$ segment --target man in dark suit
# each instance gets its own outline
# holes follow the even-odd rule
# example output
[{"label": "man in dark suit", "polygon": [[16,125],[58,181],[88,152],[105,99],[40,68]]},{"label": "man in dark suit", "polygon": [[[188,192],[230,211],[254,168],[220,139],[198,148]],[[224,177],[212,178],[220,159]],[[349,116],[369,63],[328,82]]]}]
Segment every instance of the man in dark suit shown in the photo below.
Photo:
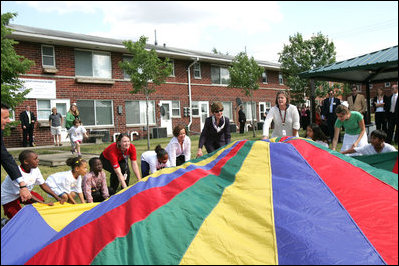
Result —
[{"label": "man in dark suit", "polygon": [[328,93],[329,97],[323,100],[322,108],[321,112],[322,116],[322,120],[324,120],[327,122],[328,130],[328,134],[331,142],[334,136],[334,128],[335,122],[337,118],[335,111],[337,106],[341,104],[341,103],[339,99],[334,97],[334,91],[330,89]]},{"label": "man in dark suit", "polygon": [[28,138],[28,134],[29,136],[29,144],[32,148],[33,146],[33,134],[34,126],[36,119],[34,113],[30,111],[30,107],[31,106],[27,105],[26,110],[20,113],[21,127],[22,125],[23,135],[23,146],[27,148]]},{"label": "man in dark suit", "polygon": [[5,170],[12,180],[16,180],[20,187],[20,194],[22,202],[29,200],[31,198],[31,194],[29,190],[26,186],[26,184],[23,180],[22,175],[13,157],[7,150],[4,144],[3,137],[3,131],[8,123],[10,122],[9,115],[9,107],[1,102],[1,164]]},{"label": "man in dark suit", "polygon": [[241,104],[240,109],[238,113],[239,117],[240,130],[240,134],[243,134],[244,133],[244,129],[246,121],[246,116],[244,112],[243,111],[243,107]]},{"label": "man in dark suit", "polygon": [[[391,90],[392,88],[392,94],[389,98],[387,102],[387,109],[386,107],[387,114],[386,116],[388,120],[388,129],[386,142],[390,144],[392,143],[392,138],[395,137],[394,138],[395,143],[398,143],[398,90],[398,85],[392,85]],[[395,136],[394,136],[394,132],[395,132]]]}]

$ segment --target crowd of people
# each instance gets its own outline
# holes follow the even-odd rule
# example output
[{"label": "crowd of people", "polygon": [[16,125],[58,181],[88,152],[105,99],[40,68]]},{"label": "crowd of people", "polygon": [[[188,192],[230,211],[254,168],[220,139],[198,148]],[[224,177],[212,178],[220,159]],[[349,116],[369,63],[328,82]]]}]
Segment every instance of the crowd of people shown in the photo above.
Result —
[{"label": "crowd of people", "polygon": [[[80,145],[84,137],[88,138],[85,129],[81,124],[77,105],[72,105],[66,117],[66,123],[71,144],[71,151],[75,156],[68,159],[65,163],[72,168],[68,171],[53,173],[45,181],[38,167],[39,157],[33,150],[24,150],[19,155],[19,166],[5,148],[3,140],[3,130],[9,121],[9,107],[1,103],[1,163],[8,174],[1,186],[1,202],[6,216],[11,219],[21,208],[21,204],[30,204],[36,202],[45,203],[43,197],[31,189],[37,184],[44,191],[62,204],[66,203],[77,204],[76,197],[81,203],[102,202],[119,190],[129,186],[130,176],[129,160],[133,172],[138,180],[164,168],[179,166],[191,159],[191,141],[183,125],[177,125],[173,130],[173,137],[164,149],[159,145],[152,151],[147,151],[141,154],[141,169],[138,168],[136,149],[127,134],[119,134],[115,142],[106,147],[100,155],[89,160],[89,172],[87,162],[81,157]],[[263,140],[268,139],[270,128],[273,122],[274,126],[271,137],[299,136],[301,126],[306,132],[306,137],[326,148],[336,149],[341,130],[345,129],[341,150],[341,154],[354,155],[374,154],[398,150],[391,144],[396,126],[395,143],[398,137],[397,96],[398,90],[397,85],[392,85],[392,97],[384,96],[381,89],[373,100],[377,129],[370,133],[370,144],[368,140],[364,119],[365,111],[363,104],[364,98],[353,89],[352,96],[348,98],[348,106],[341,103],[332,90],[328,92],[329,97],[324,100],[321,107],[316,108],[316,123],[310,123],[310,110],[303,106],[300,110],[290,103],[290,95],[284,91],[277,92],[274,105],[266,115],[263,127]],[[231,142],[230,119],[223,115],[223,103],[216,101],[211,106],[211,115],[206,120],[200,136],[196,157],[203,156],[202,149],[205,145],[206,152],[210,153]],[[56,147],[60,146],[59,129],[62,118],[53,107],[49,120]],[[35,118],[28,105],[24,114],[26,134],[31,139],[28,125],[34,122]],[[246,121],[242,108],[239,110],[240,134]],[[105,170],[110,173],[110,186],[107,186]]]}]

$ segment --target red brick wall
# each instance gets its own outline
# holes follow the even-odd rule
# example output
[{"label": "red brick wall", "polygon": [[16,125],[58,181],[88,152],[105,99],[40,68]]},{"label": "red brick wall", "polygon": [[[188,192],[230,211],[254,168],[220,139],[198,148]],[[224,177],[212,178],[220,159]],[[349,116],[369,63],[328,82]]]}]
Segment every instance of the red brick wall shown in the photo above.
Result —
[{"label": "red brick wall", "polygon": [[[114,111],[114,128],[109,129],[111,138],[115,132],[139,131],[140,137],[144,137],[143,128],[126,126],[125,105],[125,100],[145,100],[145,96],[141,94],[129,94],[132,87],[129,81],[123,81],[123,71],[119,68],[118,63],[124,56],[120,53],[111,52],[112,72],[112,77],[115,81],[113,85],[78,83],[74,80],[75,74],[74,47],[54,46],[57,73],[53,74],[44,73],[42,66],[41,49],[41,44],[20,41],[15,47],[16,53],[36,62],[27,74],[20,77],[24,78],[56,80],[56,99],[70,99],[70,103],[85,99],[104,99],[113,101]],[[173,118],[173,125],[189,123],[189,118],[183,116],[183,108],[189,105],[187,84],[178,83],[188,83],[187,68],[191,61],[175,60],[175,76],[166,78],[166,83],[158,87],[156,93],[152,94],[150,99],[155,101],[156,107],[156,124],[160,124],[160,109],[157,104],[162,100],[180,100],[181,118]],[[250,101],[240,89],[211,85],[211,63],[201,62],[201,79],[195,79],[191,68],[192,101],[207,101],[211,104],[215,100],[232,102],[234,112],[236,109],[236,98],[240,97],[243,102]],[[269,84],[262,84],[260,79],[260,89],[254,93],[254,102],[270,101],[274,106],[275,89],[288,89],[285,86],[278,84],[278,71],[267,70]],[[34,132],[36,145],[53,145],[53,138],[50,133],[50,127],[44,127],[36,124]],[[12,136],[4,138],[7,147],[15,147],[22,146],[22,128],[18,126],[12,129]],[[37,99],[29,99],[16,108],[15,112],[17,121],[20,113],[25,109],[25,105],[29,104],[33,112],[37,115]],[[193,123],[191,127],[193,131],[200,131],[199,118],[193,117]],[[118,106],[123,106],[123,114],[119,115],[116,110]],[[231,120],[236,121],[236,112]]]}]

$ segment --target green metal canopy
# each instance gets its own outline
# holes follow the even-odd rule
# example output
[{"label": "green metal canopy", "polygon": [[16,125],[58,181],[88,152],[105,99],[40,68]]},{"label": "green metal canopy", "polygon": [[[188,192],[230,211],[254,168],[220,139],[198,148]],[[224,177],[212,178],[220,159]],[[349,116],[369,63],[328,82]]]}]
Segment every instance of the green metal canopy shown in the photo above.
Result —
[{"label": "green metal canopy", "polygon": [[398,45],[381,50],[343,61],[320,67],[315,69],[300,73],[299,76],[302,78],[306,78],[319,80],[343,82],[358,83],[371,83],[389,81],[393,81],[398,79]]}]

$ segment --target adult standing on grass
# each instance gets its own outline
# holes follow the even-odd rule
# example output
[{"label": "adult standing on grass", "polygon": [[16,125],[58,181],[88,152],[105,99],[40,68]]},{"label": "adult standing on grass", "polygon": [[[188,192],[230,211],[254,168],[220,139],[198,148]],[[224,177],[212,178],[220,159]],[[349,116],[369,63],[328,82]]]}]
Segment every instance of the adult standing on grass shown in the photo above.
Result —
[{"label": "adult standing on grass", "polygon": [[299,137],[298,132],[300,128],[300,119],[297,107],[289,103],[289,95],[284,91],[279,91],[276,95],[276,99],[275,101],[276,105],[271,108],[265,120],[263,127],[263,139],[269,139],[269,129],[272,121],[274,121],[274,129],[272,133],[272,138],[276,137],[293,136]]},{"label": "adult standing on grass", "polygon": [[364,119],[362,114],[356,111],[351,111],[344,105],[339,105],[336,109],[337,121],[336,119],[335,127],[334,136],[332,144],[332,150],[335,150],[337,145],[338,139],[342,125],[345,129],[345,132],[343,140],[343,144],[340,151],[345,151],[357,147],[361,147],[368,144],[367,136],[366,132]]},{"label": "adult standing on grass", "polygon": [[79,119],[79,111],[75,103],[73,103],[70,107],[70,108],[66,115],[66,124],[65,126],[68,131],[73,125],[73,121],[76,119]]},{"label": "adult standing on grass", "polygon": [[28,135],[29,137],[29,146],[32,147],[34,146],[33,138],[33,134],[35,122],[36,120],[35,116],[33,112],[31,112],[30,107],[31,106],[27,105],[26,110],[20,113],[20,117],[21,125],[23,132],[23,147],[27,147],[28,139]]},{"label": "adult standing on grass", "polygon": [[54,139],[54,142],[55,146],[62,146],[61,141],[61,126],[63,123],[63,118],[61,114],[57,112],[57,108],[53,106],[52,110],[52,114],[49,115],[49,123],[51,126],[51,133]]},{"label": "adult standing on grass", "polygon": [[132,169],[136,176],[139,181],[141,176],[137,162],[136,148],[130,141],[128,134],[123,134],[118,135],[117,140],[106,148],[100,155],[100,159],[103,165],[103,169],[111,173],[110,180],[110,186],[116,193],[120,183],[123,190],[125,188],[129,185],[130,176],[130,172],[128,162],[129,158],[130,158]]},{"label": "adult standing on grass", "polygon": [[4,144],[3,135],[3,131],[5,128],[6,124],[10,123],[9,112],[9,107],[5,104],[1,103],[1,164],[4,168],[7,173],[13,181],[15,180],[19,185],[19,190],[20,196],[22,201],[27,201],[32,197],[30,192],[27,187],[25,182],[22,177],[22,175],[13,157],[7,150]]},{"label": "adult standing on grass", "polygon": [[224,116],[223,115],[223,106],[221,102],[214,102],[211,106],[211,111],[213,115],[207,118],[206,118],[203,130],[202,130],[199,141],[199,145],[197,153],[197,157],[201,157],[203,155],[202,151],[202,147],[205,145],[207,152],[210,153],[221,147],[230,143],[231,139],[229,118]]}]

